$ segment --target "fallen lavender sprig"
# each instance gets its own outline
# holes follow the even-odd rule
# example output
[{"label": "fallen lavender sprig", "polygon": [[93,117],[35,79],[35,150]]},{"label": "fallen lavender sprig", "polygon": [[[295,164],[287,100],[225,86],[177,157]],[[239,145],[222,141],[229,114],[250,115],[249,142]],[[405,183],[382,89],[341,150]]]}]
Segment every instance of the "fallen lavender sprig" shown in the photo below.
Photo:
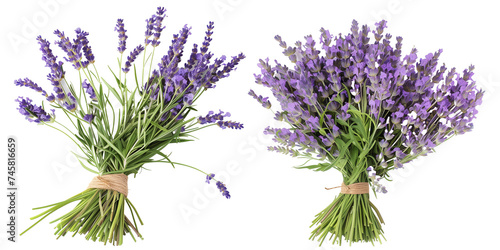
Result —
[{"label": "fallen lavender sprig", "polygon": [[[185,26],[174,36],[171,44],[159,62],[157,69],[152,70],[155,51],[160,44],[159,39],[164,28],[165,8],[159,7],[154,15],[147,20],[144,44],[137,45],[126,57],[127,37],[124,19],[118,19],[115,29],[118,36],[118,71],[111,71],[114,76],[112,82],[100,77],[88,38],[89,33],[78,28],[75,39],[70,39],[64,32],[57,30],[53,33],[60,39],[54,43],[64,52],[64,60],[73,66],[79,77],[78,84],[70,84],[63,69],[63,64],[52,51],[49,42],[40,36],[37,38],[42,54],[42,59],[50,70],[47,78],[52,84],[53,93],[49,93],[28,78],[14,81],[17,86],[27,87],[41,94],[47,102],[37,105],[29,98],[20,97],[16,100],[19,104],[18,110],[28,121],[51,127],[65,134],[77,145],[81,152],[75,155],[83,167],[98,176],[95,183],[83,192],[64,201],[35,209],[45,210],[31,219],[40,219],[21,234],[23,234],[49,215],[72,202],[79,202],[72,210],[56,220],[56,236],[64,236],[68,233],[85,235],[86,239],[119,245],[123,244],[123,236],[128,234],[135,240],[133,232],[142,239],[138,226],[142,221],[136,209],[127,196],[126,181],[129,175],[135,176],[148,163],[159,163],[184,166],[197,170],[207,176],[214,177],[195,167],[173,161],[161,151],[170,144],[191,141],[192,133],[213,126],[235,129],[243,129],[240,123],[223,119],[231,114],[220,111],[217,115],[212,112],[205,116],[195,115],[195,102],[206,91],[215,87],[219,80],[228,76],[245,56],[241,54],[226,63],[225,56],[213,59],[214,55],[208,51],[214,26],[213,22],[209,23],[201,49],[194,43],[189,59],[184,65],[180,63],[191,28]],[[217,181],[216,185],[224,197],[230,198],[229,192],[223,182]],[[72,121],[66,124],[54,115],[56,110]],[[113,184],[103,177],[112,178],[121,185]],[[129,208],[131,219],[125,215],[125,207]],[[46,111],[45,106],[52,107],[51,113]]]},{"label": "fallen lavender sprig", "polygon": [[[357,22],[353,21],[350,34],[333,37],[328,30],[322,29],[319,45],[310,35],[305,37],[305,42],[297,41],[294,46],[289,46],[278,36],[274,37],[283,49],[283,53],[294,64],[291,68],[277,62],[272,67],[268,59],[260,61],[261,74],[255,75],[255,82],[271,89],[281,108],[274,119],[288,123],[290,127],[280,128],[266,128],[264,133],[274,136],[277,146],[270,146],[268,150],[312,160],[318,160],[320,163],[298,167],[318,171],[326,171],[333,168],[341,172],[346,186],[356,183],[369,183],[374,191],[387,192],[381,181],[389,176],[390,172],[419,157],[433,152],[435,147],[455,136],[470,131],[483,95],[483,90],[478,90],[473,79],[473,65],[461,73],[454,68],[448,70],[445,65],[437,66],[442,49],[418,59],[415,47],[407,56],[402,56],[402,37],[396,37],[396,45],[391,44],[392,35],[383,33],[386,21],[377,22],[373,31],[366,24],[360,28]],[[311,234],[311,239],[317,238],[322,243],[330,233],[332,242],[340,244],[343,238],[350,243],[361,241],[381,241],[383,234],[381,227],[382,219],[376,207],[369,201],[368,194],[341,193],[333,202],[317,216],[313,223],[316,227]],[[259,101],[264,107],[269,108],[266,99],[250,91],[250,95]]]}]

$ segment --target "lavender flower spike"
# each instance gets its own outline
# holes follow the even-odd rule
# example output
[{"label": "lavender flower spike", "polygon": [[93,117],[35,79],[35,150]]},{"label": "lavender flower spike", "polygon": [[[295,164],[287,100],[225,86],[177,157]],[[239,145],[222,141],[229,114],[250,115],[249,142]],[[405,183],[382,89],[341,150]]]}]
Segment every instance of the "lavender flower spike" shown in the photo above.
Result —
[{"label": "lavender flower spike", "polygon": [[125,68],[122,68],[122,70],[124,73],[128,73],[132,64],[136,59],[139,54],[144,50],[144,47],[141,45],[139,45],[133,50],[127,58],[127,60],[125,64]]},{"label": "lavender flower spike", "polygon": [[17,108],[21,114],[25,116],[25,117],[28,121],[38,123],[45,122],[49,122],[53,120],[53,117],[49,114],[40,106],[39,106],[32,104],[32,100],[28,98],[19,97],[16,101],[19,102],[19,107]]},{"label": "lavender flower spike", "polygon": [[207,25],[207,29],[206,33],[203,44],[202,42],[202,47],[200,48],[200,52],[201,52],[203,56],[208,50],[209,45],[212,40],[211,35],[213,34],[214,22],[209,22],[209,25]]},{"label": "lavender flower spike", "polygon": [[93,123],[92,122],[95,116],[92,114],[87,114],[82,118],[89,123]]},{"label": "lavender flower spike", "polygon": [[229,76],[229,74],[228,73],[233,70],[237,66],[240,61],[246,57],[243,53],[241,53],[237,56],[233,56],[231,61],[230,62],[226,64],[222,70],[217,72],[219,79]]},{"label": "lavender flower spike", "polygon": [[225,129],[225,128],[238,129],[244,129],[243,124],[237,122],[229,121],[218,121],[217,124],[220,128]]},{"label": "lavender flower spike", "polygon": [[[65,73],[62,69],[62,67],[63,63],[61,61],[57,62],[57,57],[53,54],[51,49],[50,48],[50,43],[46,40],[44,39],[40,36],[38,36],[37,39],[39,43],[40,47],[40,51],[42,51],[42,60],[46,63],[46,67],[51,68],[51,72],[48,76],[47,74],[47,79],[51,82],[54,87],[59,89],[60,85],[60,83],[64,77]],[[56,94],[60,94],[57,92],[56,90]]]},{"label": "lavender flower spike", "polygon": [[155,24],[156,17],[157,16],[153,15],[150,17],[152,18],[146,19],[146,23],[145,40],[145,46],[149,45],[151,42],[151,40],[149,39],[153,34],[154,22]]},{"label": "lavender flower spike", "polygon": [[222,111],[219,110],[219,113],[215,114],[213,111],[209,111],[209,112],[205,117],[201,116],[198,118],[198,122],[203,125],[205,124],[214,123],[218,121],[222,121],[224,118],[225,117],[230,117],[230,113],[226,113]]},{"label": "lavender flower spike", "polygon": [[203,125],[205,124],[216,123],[219,127],[223,129],[227,128],[236,129],[241,129],[243,128],[243,124],[237,122],[229,121],[224,121],[224,117],[230,117],[231,114],[228,112],[218,111],[220,112],[216,114],[212,111],[210,111],[205,117],[201,116],[198,118],[198,122]]},{"label": "lavender flower spike", "polygon": [[159,39],[161,35],[162,30],[166,27],[164,26],[162,26],[162,22],[166,15],[165,16],[166,9],[162,7],[158,7],[153,28],[154,32],[154,37],[151,43],[153,47],[157,47],[160,43]]},{"label": "lavender flower spike", "polygon": [[231,197],[228,191],[227,190],[226,185],[219,181],[216,183],[217,187],[222,194],[222,195],[228,199]]},{"label": "lavender flower spike", "polygon": [[83,63],[85,64],[83,66],[84,68],[88,66],[88,64],[92,64],[95,63],[95,58],[92,52],[91,46],[89,46],[89,42],[87,38],[87,37],[89,34],[89,33],[84,31],[79,28],[76,31],[77,35],[77,38],[80,42],[81,43],[83,52],[87,61]]},{"label": "lavender flower spike", "polygon": [[264,108],[269,109],[271,108],[271,104],[268,97],[264,97],[260,95],[256,96],[258,95],[252,90],[250,90],[248,94],[258,101]]},{"label": "lavender flower spike", "polygon": [[118,19],[117,22],[115,29],[118,33],[119,42],[118,49],[119,52],[122,53],[126,50],[126,39],[129,37],[126,35],[126,31],[128,31],[124,29],[124,26],[123,19]]},{"label": "lavender flower spike", "polygon": [[54,94],[48,95],[47,92],[40,87],[35,83],[30,80],[31,79],[26,78],[24,79],[19,79],[14,81],[15,85],[18,86],[25,86],[38,92],[42,93],[42,94],[48,101],[52,102],[56,99],[55,98]]}]

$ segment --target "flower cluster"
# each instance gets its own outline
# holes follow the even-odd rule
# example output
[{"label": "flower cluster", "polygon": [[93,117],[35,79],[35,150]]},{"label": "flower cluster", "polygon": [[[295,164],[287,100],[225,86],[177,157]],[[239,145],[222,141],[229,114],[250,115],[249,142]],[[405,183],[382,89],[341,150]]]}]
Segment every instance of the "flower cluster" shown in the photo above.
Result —
[{"label": "flower cluster", "polygon": [[[217,181],[216,184],[217,187],[222,194],[222,195],[228,199],[231,197],[228,190],[227,191],[226,185],[219,181]],[[206,183],[210,184],[210,182],[215,176],[215,174],[211,173],[213,174],[208,174],[206,177]]]},{"label": "flower cluster", "polygon": [[115,31],[117,31],[119,40],[118,51],[122,54],[126,49],[126,39],[129,37],[126,35],[126,31],[124,27],[123,19],[118,19],[115,27]]},{"label": "flower cluster", "polygon": [[[208,30],[206,33],[202,48],[198,51],[198,45],[194,44],[188,60],[184,65],[179,65],[184,52],[184,47],[190,34],[191,27],[184,26],[178,33],[173,35],[172,43],[166,53],[161,59],[158,69],[154,70],[150,78],[143,86],[142,92],[148,94],[152,102],[162,101],[165,103],[171,103],[173,108],[162,114],[161,122],[171,119],[181,119],[184,117],[181,113],[187,106],[191,106],[193,102],[200,93],[210,88],[214,88],[219,80],[228,76],[230,71],[234,70],[240,61],[246,57],[242,54],[233,57],[231,61],[225,63],[226,57],[222,56],[211,61],[213,54],[207,51],[211,38],[213,26],[213,22],[206,26]],[[225,128],[242,129],[243,125],[239,123],[230,121],[223,121],[223,117],[229,117],[229,113],[220,113],[214,116],[213,111],[204,117],[199,117],[200,124],[213,123],[224,129]],[[151,23],[148,18],[147,23]]]},{"label": "flower cluster", "polygon": [[[55,43],[68,55],[65,58],[66,61],[71,63],[75,69],[79,70],[83,68],[87,68],[89,64],[94,63],[95,59],[88,41],[87,36],[90,34],[78,28],[75,31],[76,35],[76,39],[73,39],[72,43],[69,38],[65,36],[64,32],[57,30],[53,33],[58,36],[60,40]],[[86,61],[82,60],[84,55],[87,60]]]},{"label": "flower cluster", "polygon": [[[391,44],[391,35],[383,32],[386,27],[386,21],[379,21],[373,31],[366,25],[359,27],[357,22],[353,21],[350,34],[333,37],[328,30],[322,29],[319,45],[310,35],[305,37],[305,42],[297,42],[295,47],[289,46],[279,36],[275,37],[294,66],[290,68],[276,61],[274,66],[270,65],[268,59],[260,61],[261,74],[255,75],[256,83],[269,87],[281,106],[282,111],[277,112],[276,119],[289,123],[293,128],[266,129],[265,133],[274,135],[274,139],[280,146],[269,147],[269,150],[290,154],[294,156],[316,154],[320,158],[335,162],[337,158],[347,158],[346,152],[361,145],[343,135],[354,134],[366,137],[370,132],[374,140],[367,155],[375,156],[369,162],[379,176],[384,177],[390,169],[397,168],[419,156],[432,152],[433,148],[455,135],[470,131],[484,92],[478,90],[472,77],[474,67],[470,66],[461,73],[454,68],[447,71],[446,65],[438,66],[438,59],[442,49],[418,59],[416,49],[412,49],[408,55],[402,56],[402,37],[396,37],[396,44]],[[262,103],[266,103],[251,90],[249,94]]]},{"label": "flower cluster", "polygon": [[214,123],[216,124],[223,129],[228,128],[237,129],[241,129],[243,128],[243,124],[237,122],[229,121],[224,121],[225,116],[226,117],[230,117],[232,115],[228,112],[224,112],[219,110],[219,113],[214,113],[213,111],[209,111],[209,113],[205,116],[201,116],[198,118],[198,122],[203,125],[206,124]]},{"label": "flower cluster", "polygon": [[[57,101],[61,106],[72,112],[76,111],[76,98],[68,91],[66,83],[64,79],[65,73],[62,67],[63,65],[62,61],[57,61],[57,56],[55,56],[50,48],[50,43],[38,35],[37,40],[40,46],[40,50],[42,53],[42,59],[45,63],[46,67],[50,68],[51,72],[47,75],[47,79],[51,82],[55,93],[49,94],[34,82],[27,78],[14,81],[16,86],[24,86],[41,93],[49,102],[53,102]],[[86,50],[86,54],[87,58],[94,62],[94,58],[87,40],[86,37],[88,33],[84,32],[79,29],[76,30],[78,37],[74,42],[74,44],[69,41],[69,38],[65,37],[63,33],[57,30],[54,32],[61,40],[57,44],[66,52],[67,52],[70,59],[66,58],[65,59],[73,64],[76,68],[80,69],[83,64],[86,68],[90,61],[81,62],[81,53],[74,51],[80,51],[83,46]],[[44,119],[37,119],[40,121],[44,121]],[[30,121],[38,121],[31,119]]]},{"label": "flower cluster", "polygon": [[17,108],[18,110],[28,121],[38,123],[45,122],[49,122],[53,121],[54,115],[54,110],[52,110],[52,116],[45,111],[41,106],[39,106],[32,104],[32,100],[28,98],[24,98],[20,97],[15,101],[19,102],[19,107]]}]

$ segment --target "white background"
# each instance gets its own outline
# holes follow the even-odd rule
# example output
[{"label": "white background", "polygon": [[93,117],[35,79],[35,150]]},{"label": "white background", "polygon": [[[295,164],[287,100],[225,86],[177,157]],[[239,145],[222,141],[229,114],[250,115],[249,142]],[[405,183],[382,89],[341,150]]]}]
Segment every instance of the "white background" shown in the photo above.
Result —
[{"label": "white background", "polygon": [[[245,123],[245,129],[240,131],[219,130],[216,126],[196,134],[200,140],[166,149],[166,153],[173,152],[173,159],[214,173],[225,180],[232,196],[228,201],[215,191],[214,185],[205,184],[203,175],[186,168],[173,169],[168,165],[152,165],[129,183],[129,198],[134,202],[146,225],[139,228],[145,239],[134,243],[127,235],[122,249],[146,248],[155,249],[333,249],[328,242],[319,248],[317,242],[309,241],[309,225],[314,216],[330,203],[338,191],[326,191],[324,187],[334,186],[341,182],[341,176],[334,172],[321,173],[293,169],[301,160],[265,151],[272,141],[261,133],[266,126],[280,126],[272,120],[272,115],[246,94],[251,87],[261,94],[270,95],[269,91],[253,83],[253,73],[258,73],[257,59],[267,57],[286,61],[273,37],[279,33],[289,45],[309,34],[318,39],[321,26],[329,29],[332,34],[348,33],[352,19],[372,25],[382,17],[388,20],[387,32],[404,38],[403,46],[405,53],[414,46],[419,49],[419,57],[443,47],[442,61],[461,70],[473,63],[476,67],[474,79],[487,91],[473,131],[439,146],[436,153],[407,165],[404,170],[394,173],[394,181],[388,185],[389,193],[372,198],[386,221],[384,228],[387,242],[375,245],[379,249],[498,249],[500,216],[498,212],[498,158],[500,94],[498,8],[488,1],[411,1],[395,0],[373,1],[268,1],[232,0],[183,1],[77,1],[36,0],[3,2],[0,12],[1,33],[0,42],[2,129],[1,139],[6,146],[7,136],[16,136],[18,143],[18,234],[32,223],[28,218],[36,214],[31,208],[63,200],[83,190],[93,176],[78,166],[69,152],[75,148],[65,136],[46,127],[28,123],[17,113],[15,99],[18,95],[29,96],[40,102],[39,94],[14,86],[13,81],[21,77],[28,77],[46,89],[50,87],[35,37],[40,34],[52,42],[56,39],[52,31],[59,28],[72,36],[75,28],[80,27],[90,33],[89,39],[96,58],[96,66],[106,78],[107,64],[116,69],[117,37],[113,29],[117,18],[125,19],[129,49],[143,40],[145,21],[159,5],[166,7],[168,15],[160,49],[165,52],[173,34],[186,23],[194,28],[187,44],[202,43],[206,23],[216,21],[211,50],[217,55],[235,55],[241,51],[248,56],[229,77],[221,81],[218,87],[205,94],[198,104],[201,114],[220,109],[233,113],[232,119]],[[82,249],[103,247],[101,243],[88,242],[80,235],[55,239],[51,221],[64,213],[52,216],[12,243],[6,241],[7,205],[6,195],[0,195],[0,249]],[[0,187],[6,188],[6,167],[0,173]],[[357,243],[350,249],[373,249],[371,244]],[[76,75],[67,63],[68,78]],[[60,51],[53,44],[52,49],[62,58]]]}]

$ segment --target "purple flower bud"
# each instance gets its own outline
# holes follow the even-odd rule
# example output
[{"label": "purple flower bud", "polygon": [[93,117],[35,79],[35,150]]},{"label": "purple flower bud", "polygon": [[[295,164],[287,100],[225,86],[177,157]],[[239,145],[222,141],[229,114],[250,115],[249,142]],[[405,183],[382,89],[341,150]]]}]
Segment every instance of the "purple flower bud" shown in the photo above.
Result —
[{"label": "purple flower bud", "polygon": [[89,123],[93,123],[92,122],[95,116],[92,114],[86,114],[83,119]]},{"label": "purple flower bud", "polygon": [[347,121],[348,118],[349,120],[350,114],[347,113],[349,107],[349,103],[347,103],[341,107],[341,113],[339,113],[338,118],[344,121]]},{"label": "purple flower bud", "polygon": [[405,158],[406,156],[406,154],[402,152],[400,148],[395,148],[394,151],[397,158],[397,159],[401,160]]},{"label": "purple flower bud", "polygon": [[215,174],[211,173],[210,175],[209,173],[206,177],[206,181],[205,182],[209,184],[210,184],[210,180],[212,180],[214,178]]},{"label": "purple flower bud", "polygon": [[385,140],[381,140],[379,143],[380,147],[383,148],[383,149],[388,147],[389,145],[389,143]]},{"label": "purple flower bud", "polygon": [[185,106],[191,106],[193,102],[193,97],[195,96],[191,93],[184,95],[183,98],[183,102]]}]

